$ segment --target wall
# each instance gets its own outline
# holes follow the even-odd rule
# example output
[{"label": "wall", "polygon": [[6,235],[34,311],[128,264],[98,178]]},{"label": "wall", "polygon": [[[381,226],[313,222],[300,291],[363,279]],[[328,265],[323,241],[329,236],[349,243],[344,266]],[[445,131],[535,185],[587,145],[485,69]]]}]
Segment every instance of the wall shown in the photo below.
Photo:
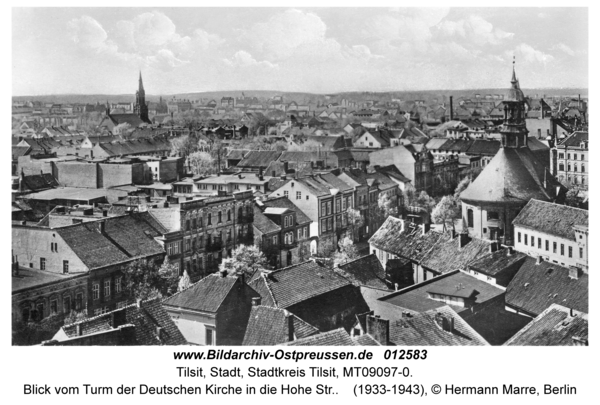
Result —
[{"label": "wall", "polygon": [[[69,273],[87,272],[88,268],[84,264],[79,258],[64,241],[58,233],[51,229],[12,225],[12,248],[13,254],[21,266],[40,269],[40,258],[46,258],[46,271],[59,274],[63,274],[63,260],[69,260]],[[57,252],[51,252],[51,243],[57,243]]]},{"label": "wall", "polygon": [[96,164],[75,162],[58,162],[55,164],[56,170],[56,176],[57,180],[62,186],[69,187],[94,188],[99,188],[97,181],[97,169]]},{"label": "wall", "polygon": [[220,307],[217,313],[217,333],[220,337],[216,341],[216,345],[241,345],[244,337],[252,305],[252,298],[261,296],[256,291],[251,288],[245,283],[244,278],[240,277],[232,288]]},{"label": "wall", "polygon": [[216,323],[215,314],[195,312],[194,313],[165,306],[165,310],[171,317],[185,338],[189,343],[204,346],[206,341],[206,329],[208,328],[213,330],[213,345],[218,337],[215,332],[216,328]]},{"label": "wall", "polygon": [[178,175],[181,175],[183,172],[183,158],[179,158],[175,159],[172,158],[160,161],[159,166],[159,182],[169,182],[178,180]]},{"label": "wall", "polygon": [[[562,238],[533,230],[519,227],[515,227],[514,234],[514,244],[515,250],[529,255],[533,257],[542,256],[544,260],[559,264],[563,266],[577,266],[584,260],[579,258],[579,246],[576,241]],[[568,257],[569,247],[572,247],[572,258]],[[538,238],[542,239],[541,249],[538,248]],[[557,243],[556,253],[553,253],[553,243]],[[564,246],[564,255],[560,255],[562,243]],[[544,249],[547,240],[549,244],[549,250]],[[533,236],[535,240],[534,246],[531,246],[531,240]],[[524,245],[525,235],[527,236],[528,245]],[[584,249],[583,259],[587,257],[585,247]],[[519,231],[521,234],[521,240],[519,243],[518,235]],[[587,266],[587,262],[584,264]]]},{"label": "wall", "polygon": [[134,169],[134,165],[110,164],[99,164],[99,188],[108,188],[121,185],[129,185],[133,183]]},{"label": "wall", "polygon": [[16,174],[20,174],[22,169],[25,175],[38,175],[42,172],[52,174],[52,165],[50,162],[33,159],[29,156],[19,156]]}]

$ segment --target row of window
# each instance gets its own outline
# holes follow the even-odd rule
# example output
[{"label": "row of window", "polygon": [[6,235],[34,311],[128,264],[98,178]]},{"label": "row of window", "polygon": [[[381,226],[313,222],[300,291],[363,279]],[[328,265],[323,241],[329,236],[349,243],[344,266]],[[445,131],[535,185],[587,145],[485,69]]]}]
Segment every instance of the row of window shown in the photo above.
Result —
[{"label": "row of window", "polygon": [[[296,200],[300,200],[302,199],[302,195],[301,191],[297,191],[296,194]],[[289,192],[288,190],[284,190],[284,197],[288,198],[289,200]],[[307,193],[306,198],[307,201],[308,199],[309,201],[310,197]]]},{"label": "row of window", "polygon": [[[571,170],[572,168],[571,163],[567,164],[567,171],[579,172],[578,171],[578,165],[575,163],[573,166],[573,170]],[[565,171],[565,167],[564,163],[559,163],[559,171]],[[585,172],[585,164],[582,163],[581,166],[581,172]]]},{"label": "row of window", "polygon": [[[69,272],[69,261],[67,260],[63,260],[63,270],[62,268],[63,274],[68,274]],[[40,258],[40,270],[41,270],[45,271],[47,268],[47,263],[46,258]]]},{"label": "row of window", "polygon": [[[558,158],[560,159],[564,159],[565,154],[563,153],[559,153]],[[578,154],[575,153],[573,156],[573,160],[577,160],[578,158]],[[582,153],[580,156],[580,160],[584,160],[585,159],[585,155]],[[567,155],[567,159],[569,160],[571,159],[571,155],[569,152]]]},{"label": "row of window", "polygon": [[[70,313],[73,310],[80,311],[84,308],[83,301],[83,293],[77,293],[75,297],[74,307],[73,309],[71,295],[67,295],[63,296],[62,313],[66,315]],[[28,307],[22,309],[22,318],[25,323],[30,320],[39,321],[43,319],[45,315],[45,304],[41,302],[35,305],[35,309],[32,310]],[[50,302],[50,315],[55,315],[59,313],[58,303],[58,299],[52,299]]]},{"label": "row of window", "polygon": [[[185,230],[188,231],[191,229],[202,228],[203,226],[203,221],[201,217],[186,220]],[[223,223],[223,211],[218,211],[216,216],[217,224]],[[208,212],[207,215],[207,226],[211,226],[213,221],[212,213]],[[227,211],[227,222],[230,222],[232,219],[232,213],[229,208]],[[253,209],[251,206],[247,206],[246,211],[246,215],[251,215]],[[243,215],[243,209],[241,206],[238,210],[238,216],[241,218]]]},{"label": "row of window", "polygon": [[[111,295],[111,280],[107,279],[103,281],[103,297],[108,299]],[[100,283],[93,283],[92,288],[92,300],[100,300]],[[122,292],[123,285],[122,284],[122,277],[116,277],[114,284],[114,288],[116,294]]]},{"label": "row of window", "polygon": [[[526,246],[536,247],[536,237],[532,236],[529,239],[528,234],[524,233],[522,238],[521,232],[517,232],[517,240],[519,244],[523,239],[523,244]],[[550,241],[546,239],[545,241],[538,237],[537,240],[537,249],[542,250],[542,246],[544,246],[545,251],[550,251]],[[557,254],[558,244],[557,242],[552,242],[552,253]],[[565,245],[560,243],[560,255],[565,257]],[[568,245],[568,258],[573,258],[573,247]],[[579,249],[579,258],[583,258],[583,249],[581,246]]]}]

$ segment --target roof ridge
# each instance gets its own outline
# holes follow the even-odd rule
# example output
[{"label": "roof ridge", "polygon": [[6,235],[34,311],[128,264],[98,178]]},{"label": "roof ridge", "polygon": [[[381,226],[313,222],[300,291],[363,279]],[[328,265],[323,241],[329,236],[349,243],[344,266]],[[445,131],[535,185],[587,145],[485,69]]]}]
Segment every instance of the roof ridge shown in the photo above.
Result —
[{"label": "roof ridge", "polygon": [[267,276],[266,274],[261,272],[260,276],[264,283],[275,306],[278,307],[278,304],[268,282],[267,281]]}]

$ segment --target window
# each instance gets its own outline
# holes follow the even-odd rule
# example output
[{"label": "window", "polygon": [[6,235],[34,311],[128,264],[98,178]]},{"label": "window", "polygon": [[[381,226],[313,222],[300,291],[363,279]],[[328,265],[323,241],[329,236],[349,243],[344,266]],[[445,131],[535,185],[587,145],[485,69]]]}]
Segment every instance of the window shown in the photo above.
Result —
[{"label": "window", "polygon": [[332,230],[333,228],[333,220],[332,218],[328,218],[327,221],[327,228],[328,230]]},{"label": "window", "polygon": [[50,301],[50,314],[53,315],[57,314],[58,310],[58,302],[57,300],[54,300]]},{"label": "window", "polygon": [[308,236],[308,227],[304,227],[303,236],[305,238],[309,237]]},{"label": "window", "polygon": [[524,245],[528,245],[528,235],[526,234],[524,234]]},{"label": "window", "polygon": [[573,250],[573,249],[570,245],[568,248],[568,257],[571,258],[572,258]]},{"label": "window", "polygon": [[332,211],[332,202],[327,202],[327,215],[331,215]]},{"label": "window", "polygon": [[309,200],[309,195],[306,195],[306,200]]},{"label": "window", "polygon": [[197,226],[197,222],[196,218],[193,218],[192,221],[192,228],[194,228],[194,230]]},{"label": "window", "polygon": [[185,239],[185,252],[190,251],[190,239]]},{"label": "window", "polygon": [[335,206],[336,212],[340,212],[341,210],[341,202],[338,198],[338,200],[336,200],[336,204]]},{"label": "window", "polygon": [[585,164],[582,164],[581,167],[581,172],[585,172]]},{"label": "window", "polygon": [[68,274],[69,272],[69,261],[67,260],[63,260],[63,274]]},{"label": "window", "polygon": [[110,297],[111,293],[111,284],[110,280],[105,280],[104,283],[104,297]]},{"label": "window", "polygon": [[227,211],[227,220],[228,222],[231,221],[231,211],[229,208]]},{"label": "window", "polygon": [[582,258],[583,258],[583,248],[580,247],[579,250],[579,257]]},{"label": "window", "polygon": [[326,219],[322,219],[321,222],[321,232],[323,232],[327,230],[326,227]]},{"label": "window", "polygon": [[555,242],[553,242],[553,253],[557,254],[555,253],[557,253],[557,243]]},{"label": "window", "polygon": [[559,153],[559,159],[564,159],[564,153]]},{"label": "window", "polygon": [[542,247],[542,239],[538,237],[538,249],[541,249]]},{"label": "window", "polygon": [[207,218],[207,225],[212,225],[212,214],[210,213],[208,213]]},{"label": "window", "polygon": [[44,317],[44,304],[42,303],[40,303],[36,305],[36,319],[38,320],[42,320]]},{"label": "window", "polygon": [[218,222],[216,223],[220,224],[222,221],[222,212],[220,211],[219,210],[217,216],[218,218]]},{"label": "window", "polygon": [[40,258],[40,270],[46,270],[46,259],[44,258]]},{"label": "window", "polygon": [[560,253],[561,256],[564,256],[564,244],[561,244],[561,248]]},{"label": "window", "polygon": [[284,193],[284,197],[289,198],[289,191],[285,190]]},{"label": "window", "polygon": [[325,216],[326,214],[326,204],[327,203],[323,202],[321,204],[321,216]]},{"label": "window", "polygon": [[273,238],[273,244],[276,245],[278,244],[278,235],[274,235]]},{"label": "window", "polygon": [[213,330],[211,329],[206,329],[206,344],[207,346],[211,346],[214,344],[213,341]]},{"label": "window", "polygon": [[78,311],[82,310],[83,306],[83,293],[77,293],[76,296],[75,305],[75,309]]},{"label": "window", "polygon": [[284,219],[284,227],[288,227],[288,216],[285,216]]},{"label": "window", "polygon": [[[120,293],[122,290],[122,277],[117,277],[115,280],[115,291],[116,293]],[[178,268],[178,263],[176,263],[175,264]]]},{"label": "window", "polygon": [[565,170],[564,167],[565,169],[564,163],[560,163],[559,166],[559,171],[563,171]]},{"label": "window", "polygon": [[70,296],[67,296],[63,297],[63,311],[66,315],[67,314],[71,312],[71,298]]},{"label": "window", "polygon": [[190,220],[186,220],[186,228],[185,228],[188,232],[190,229]]},{"label": "window", "polygon": [[[471,228],[474,226],[473,223],[473,211],[472,209],[468,209],[467,212],[467,223],[469,228]],[[520,237],[519,240],[520,242]]]},{"label": "window", "polygon": [[93,300],[98,300],[100,296],[100,286],[98,283],[94,283],[93,285],[92,292]]},{"label": "window", "polygon": [[549,251],[549,242],[547,239],[545,242],[545,250],[548,251]]},{"label": "window", "polygon": [[296,199],[299,200],[301,199],[301,191],[297,191],[296,194]]},{"label": "window", "polygon": [[298,240],[302,239],[302,230],[300,227],[297,231],[297,238]]},{"label": "window", "polygon": [[518,232],[517,237],[518,243],[521,243],[521,234],[522,233]]}]

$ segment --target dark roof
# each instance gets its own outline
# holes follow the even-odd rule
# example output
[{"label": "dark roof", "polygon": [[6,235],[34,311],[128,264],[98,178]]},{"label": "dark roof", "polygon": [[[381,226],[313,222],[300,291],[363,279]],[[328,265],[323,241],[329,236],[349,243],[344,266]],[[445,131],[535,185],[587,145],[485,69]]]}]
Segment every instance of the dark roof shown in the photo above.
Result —
[{"label": "dark roof", "polygon": [[197,282],[188,288],[173,295],[163,301],[163,305],[170,307],[182,308],[196,311],[216,313],[232,288],[239,282],[237,277],[229,276],[224,277],[219,273],[215,273],[207,276]]},{"label": "dark roof", "polygon": [[268,234],[281,231],[281,227],[276,224],[269,218],[256,206],[254,206],[254,211],[253,224],[260,232],[264,234]]},{"label": "dark roof", "polygon": [[237,167],[261,167],[266,168],[272,161],[276,161],[282,153],[281,151],[266,151],[252,150],[248,152],[238,164]]},{"label": "dark roof", "polygon": [[381,344],[370,335],[368,334],[364,334],[354,338],[354,340],[358,345],[363,346],[381,346]]},{"label": "dark roof", "polygon": [[16,160],[18,157],[27,155],[31,148],[30,146],[12,146],[12,158]]},{"label": "dark roof", "polygon": [[[455,312],[448,306],[441,306],[441,307],[413,316],[408,316],[390,323],[390,342],[398,346],[487,346],[489,344]],[[453,322],[453,331],[444,330],[444,324],[448,325]]]},{"label": "dark roof", "polygon": [[576,312],[571,316],[569,308],[556,304],[552,304],[532,321],[518,332],[503,345],[510,346],[561,346],[584,345],[588,345],[588,315]]},{"label": "dark roof", "polygon": [[551,305],[555,303],[583,312],[588,313],[588,296],[589,286],[587,273],[581,274],[577,279],[569,278],[569,268],[545,261],[536,265],[536,258],[528,257],[506,289],[506,304],[513,307],[534,315],[538,315]]},{"label": "dark roof", "polygon": [[318,329],[285,310],[266,306],[259,305],[252,307],[249,318],[243,342],[242,344],[246,346],[252,346],[256,345],[269,346],[285,343],[289,341],[289,321],[288,317],[292,317],[294,339],[301,339],[319,333]]},{"label": "dark roof", "polygon": [[588,210],[531,199],[527,204],[519,213],[513,221],[513,225],[525,227],[539,232],[572,240],[576,240],[576,235],[573,227],[578,225],[588,227]]},{"label": "dark roof", "polygon": [[420,262],[437,243],[443,235],[439,232],[431,231],[424,233],[421,228],[409,223],[404,223],[404,221],[390,216],[386,220],[373,236],[369,239],[369,243],[385,251],[392,253],[397,256]]},{"label": "dark roof", "polygon": [[234,149],[230,150],[226,158],[226,159],[231,160],[240,160],[251,150],[237,149]]},{"label": "dark roof", "polygon": [[[533,198],[546,201],[553,201],[557,195],[557,187],[561,193],[566,189],[560,184],[536,158],[532,151],[527,148],[501,148],[481,173],[461,194],[461,199],[467,202],[475,201],[500,203],[511,202],[523,203]],[[547,183],[544,187],[545,179]]]},{"label": "dark roof", "polygon": [[[114,315],[125,312],[125,319],[123,324],[131,325],[135,326],[135,345],[185,345],[187,342],[171,318],[163,308],[158,298],[145,301],[141,301],[139,306],[135,304],[101,315],[68,325],[63,326],[62,330],[67,338],[78,338],[77,328],[79,326],[82,336],[115,329],[114,320],[119,317]],[[161,327],[160,338],[157,331],[158,326]]]},{"label": "dark roof", "polygon": [[359,346],[348,334],[342,327],[328,332],[318,334],[305,338],[286,343],[283,345],[290,346]]},{"label": "dark roof", "polygon": [[311,219],[300,209],[295,205],[286,197],[277,197],[271,198],[263,202],[265,207],[271,207],[286,208],[292,210],[296,212],[296,219],[298,224],[303,224],[310,223]]},{"label": "dark roof", "polygon": [[341,265],[333,270],[338,274],[355,284],[363,286],[367,286],[375,288],[387,289],[387,286],[385,282],[386,275],[381,263],[375,255],[371,254],[354,260]]},{"label": "dark roof", "polygon": [[391,178],[393,178],[403,183],[407,183],[411,182],[411,180],[404,176],[398,168],[394,165],[390,165],[386,166],[380,167],[376,169],[376,172],[385,174],[387,176]]},{"label": "dark roof", "polygon": [[558,146],[573,147],[573,146],[578,147],[580,146],[581,142],[586,141],[588,141],[588,132],[586,131],[576,131],[560,142]]},{"label": "dark roof", "polygon": [[138,115],[134,114],[110,114],[109,117],[114,124],[117,125],[125,123],[129,124],[132,129],[137,127],[145,123]]},{"label": "dark roof", "polygon": [[343,287],[351,285],[351,283],[330,269],[312,261],[308,261],[296,265],[273,271],[268,274],[262,273],[257,277],[250,281],[249,285],[253,288],[261,295],[264,305],[274,306],[280,308],[287,308],[304,301],[325,294]]},{"label": "dark roof", "polygon": [[[478,279],[475,277],[460,271],[454,271],[422,282],[392,293],[378,300],[414,311],[423,312],[446,305],[444,302],[434,300],[429,298],[429,291],[435,291],[441,294],[445,291],[452,292],[455,297],[459,288],[468,291],[474,290],[478,293],[473,301],[475,305],[484,303],[504,293],[503,289],[499,287]],[[456,306],[451,306],[458,313],[469,309],[468,308]]]},{"label": "dark roof", "polygon": [[[148,257],[164,253],[163,247],[153,238],[162,235],[153,225],[158,226],[146,211],[142,213],[133,213],[129,215],[109,218],[101,221],[86,222],[79,224],[54,229],[89,269],[102,267],[132,259]],[[104,233],[100,232],[101,223],[104,223]]]},{"label": "dark roof", "polygon": [[469,155],[476,155],[495,156],[500,148],[500,142],[496,140],[487,140],[477,139],[472,141],[472,143],[468,149],[466,153]]},{"label": "dark roof", "polygon": [[423,267],[441,274],[451,271],[465,268],[469,263],[482,257],[488,253],[490,248],[490,241],[474,238],[471,239],[467,238],[467,242],[464,246],[460,247],[460,240],[467,235],[458,235],[451,239],[451,234],[447,233],[437,241],[437,243],[423,259],[421,263]]},{"label": "dark roof", "polygon": [[478,272],[493,276],[513,265],[522,263],[528,256],[519,252],[512,251],[509,256],[506,249],[501,249],[491,253],[489,253],[469,263],[468,267]]},{"label": "dark roof", "polygon": [[28,175],[24,175],[22,179],[22,186],[24,190],[29,190],[35,192],[43,190],[50,188],[55,188],[59,186],[57,181],[52,174],[48,173],[40,173],[42,174]]}]

